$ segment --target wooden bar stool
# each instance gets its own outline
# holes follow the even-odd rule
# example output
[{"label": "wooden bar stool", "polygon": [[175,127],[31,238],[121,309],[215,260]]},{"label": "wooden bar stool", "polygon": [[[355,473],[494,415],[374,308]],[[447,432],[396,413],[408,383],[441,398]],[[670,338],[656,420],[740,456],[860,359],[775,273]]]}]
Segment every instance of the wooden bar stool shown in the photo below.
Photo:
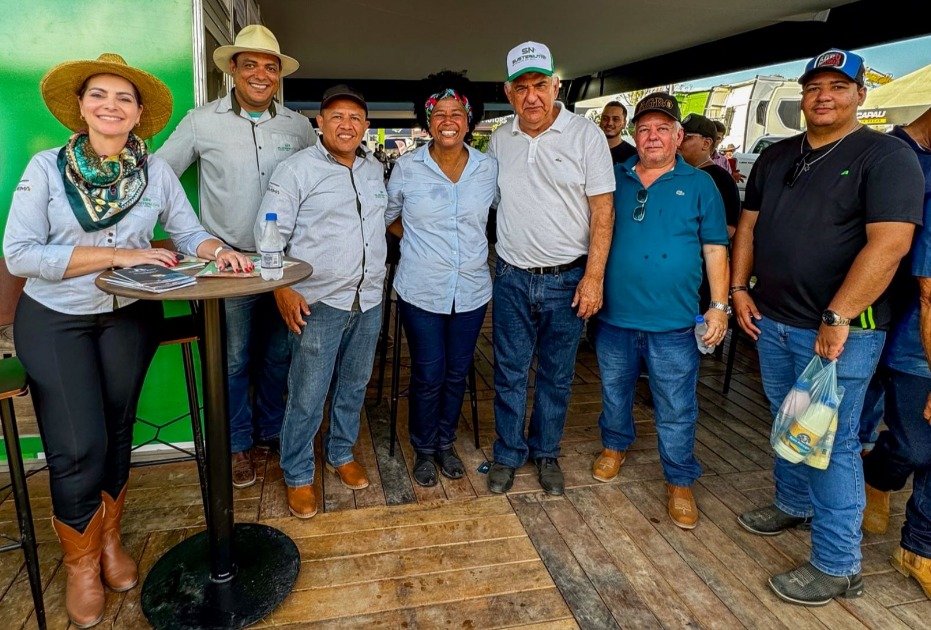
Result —
[{"label": "wooden bar stool", "polygon": [[[18,549],[23,550],[38,627],[45,630],[46,624],[43,595],[35,533],[27,486],[27,478],[24,468],[12,398],[28,394],[25,370],[18,358],[4,356],[0,361],[0,419],[10,475],[10,485],[12,489],[19,530],[19,539],[3,536],[12,542],[0,546],[0,552]],[[9,326],[12,322],[15,308],[26,280],[10,275],[4,259],[0,258],[0,328]]]}]

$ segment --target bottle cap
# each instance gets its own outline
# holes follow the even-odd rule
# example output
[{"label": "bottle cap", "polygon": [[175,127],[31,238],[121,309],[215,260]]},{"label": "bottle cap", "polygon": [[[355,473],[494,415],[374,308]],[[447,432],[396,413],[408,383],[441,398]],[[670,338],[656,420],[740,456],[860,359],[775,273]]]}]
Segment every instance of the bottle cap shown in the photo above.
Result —
[{"label": "bottle cap", "polygon": [[701,315],[697,315],[695,318],[695,320],[696,324],[700,324],[705,322],[704,317]]},{"label": "bottle cap", "polygon": [[277,219],[277,214],[273,212],[267,212],[265,216],[265,220],[268,221],[276,221]]}]

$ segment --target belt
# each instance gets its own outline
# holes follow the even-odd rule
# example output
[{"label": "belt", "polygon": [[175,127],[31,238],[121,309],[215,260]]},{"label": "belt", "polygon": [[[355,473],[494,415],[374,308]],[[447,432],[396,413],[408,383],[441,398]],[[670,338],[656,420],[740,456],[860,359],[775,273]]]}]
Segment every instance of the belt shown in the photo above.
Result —
[{"label": "belt", "polygon": [[546,275],[557,274],[584,267],[587,263],[587,255],[584,255],[571,262],[566,264],[547,267],[535,267],[523,269],[523,271],[536,275]]}]

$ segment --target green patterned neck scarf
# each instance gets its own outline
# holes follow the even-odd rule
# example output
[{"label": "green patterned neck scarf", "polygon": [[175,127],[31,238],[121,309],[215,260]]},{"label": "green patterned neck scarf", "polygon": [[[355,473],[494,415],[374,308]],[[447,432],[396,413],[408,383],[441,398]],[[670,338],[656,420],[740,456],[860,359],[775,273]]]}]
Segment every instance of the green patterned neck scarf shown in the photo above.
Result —
[{"label": "green patterned neck scarf", "polygon": [[85,232],[93,232],[108,228],[123,219],[129,210],[138,202],[147,186],[147,149],[143,140],[131,133],[124,148],[118,155],[102,160],[91,146],[86,130],[74,134],[58,154],[57,164],[62,176],[68,200],[74,214]]}]

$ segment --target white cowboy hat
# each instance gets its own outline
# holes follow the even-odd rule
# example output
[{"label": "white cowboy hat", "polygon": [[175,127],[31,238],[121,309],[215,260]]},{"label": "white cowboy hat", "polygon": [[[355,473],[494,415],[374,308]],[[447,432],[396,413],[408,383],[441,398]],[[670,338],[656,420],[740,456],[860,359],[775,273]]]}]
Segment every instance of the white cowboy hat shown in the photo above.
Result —
[{"label": "white cowboy hat", "polygon": [[132,83],[138,91],[143,108],[138,127],[132,131],[144,139],[151,138],[165,127],[171,116],[173,101],[171,93],[164,83],[149,73],[128,65],[121,55],[113,53],[103,53],[95,60],[80,60],[61,63],[49,70],[40,82],[40,91],[49,110],[68,129],[75,131],[87,128],[87,123],[81,119],[77,94],[89,77],[100,74],[113,74],[124,78]]},{"label": "white cowboy hat", "polygon": [[279,44],[274,34],[264,26],[256,24],[245,26],[237,35],[234,44],[218,47],[213,54],[213,59],[218,68],[225,73],[230,74],[229,61],[237,54],[243,52],[255,52],[273,55],[280,59],[282,77],[290,75],[298,69],[300,64],[297,60],[281,53]]}]

